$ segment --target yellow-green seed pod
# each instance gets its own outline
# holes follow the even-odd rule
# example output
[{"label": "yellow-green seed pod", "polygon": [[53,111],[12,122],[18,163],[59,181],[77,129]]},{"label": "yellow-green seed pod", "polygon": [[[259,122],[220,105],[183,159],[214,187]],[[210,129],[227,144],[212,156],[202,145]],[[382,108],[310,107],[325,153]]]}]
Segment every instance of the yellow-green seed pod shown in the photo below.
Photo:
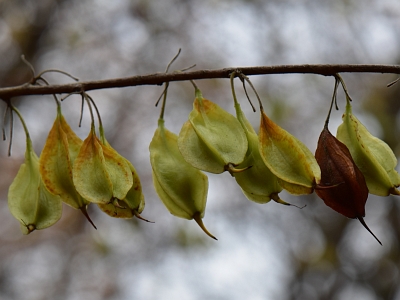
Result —
[{"label": "yellow-green seed pod", "polygon": [[[99,129],[100,137],[100,141],[103,147],[104,153],[110,153],[110,158],[114,158],[118,163],[118,167],[124,166],[124,168],[127,166],[129,170],[129,176],[118,177],[112,178],[114,190],[114,198],[108,203],[99,203],[98,205],[101,210],[112,217],[119,218],[123,218],[127,219],[135,216],[140,219],[150,222],[139,215],[144,210],[145,202],[139,177],[134,167],[127,159],[122,156],[114,149],[111,146],[106,139],[103,126],[100,121]],[[116,188],[122,189],[125,194],[124,198],[118,198],[115,193]],[[125,189],[130,186],[129,190],[125,193]],[[107,155],[105,155],[106,159]]]},{"label": "yellow-green seed pod", "polygon": [[203,224],[202,219],[204,217],[208,188],[208,179],[206,175],[185,161],[178,148],[177,140],[178,136],[164,128],[164,121],[161,117],[158,121],[158,126],[149,147],[150,153],[150,160],[152,168],[153,180],[155,189],[160,198],[170,213],[178,217],[190,220],[194,219],[208,236],[217,239],[207,231]]},{"label": "yellow-green seed pod", "polygon": [[239,171],[234,168],[239,164],[242,163],[248,147],[247,139],[244,130],[236,118],[211,101],[204,99],[200,91],[196,87],[196,97],[193,105],[193,109],[189,115],[189,119],[183,126],[180,132],[178,140],[178,147],[185,160],[193,166],[201,170],[213,173],[221,173],[227,170],[232,173]]},{"label": "yellow-green seed pod", "polygon": [[133,179],[133,184],[131,188],[128,192],[126,196],[123,200],[117,200],[118,202],[113,201],[109,203],[105,204],[98,204],[100,209],[111,217],[128,219],[134,216],[140,219],[147,221],[149,221],[140,216],[140,213],[144,210],[145,204],[145,199],[143,194],[141,185],[140,180],[135,169],[131,163],[127,159],[126,161],[131,170]]},{"label": "yellow-green seed pod", "polygon": [[259,203],[268,203],[271,199],[279,203],[290,205],[279,198],[278,195],[283,189],[279,183],[278,179],[268,168],[265,164],[260,155],[258,145],[258,136],[255,134],[248,133],[249,150],[243,163],[238,165],[238,168],[243,168],[247,166],[252,166],[252,167],[242,172],[234,173],[234,177],[245,195],[250,200]]},{"label": "yellow-green seed pod", "polygon": [[93,124],[89,135],[83,143],[73,166],[73,181],[78,192],[89,201],[98,204],[107,204],[114,201],[123,200],[133,185],[132,173],[126,159],[120,155],[104,140],[104,143],[98,139],[95,133],[94,125]]},{"label": "yellow-green seed pod", "polygon": [[370,193],[381,196],[388,196],[389,194],[400,195],[400,191],[396,188],[400,185],[400,177],[395,168],[397,164],[397,160],[393,152],[387,144],[381,140],[373,136],[367,129],[352,113],[352,109],[349,98],[347,96],[346,112],[342,115],[343,123],[337,128],[337,139],[347,146],[357,166],[364,175]]},{"label": "yellow-green seed pod", "polygon": [[132,188],[133,182],[132,172],[127,160],[123,157],[114,149],[107,143],[102,144],[103,153],[106,167],[112,183],[113,189],[113,199],[123,200],[126,196],[130,189]]},{"label": "yellow-green seed pod", "polygon": [[76,158],[73,165],[73,181],[76,189],[82,197],[93,203],[109,203],[113,197],[113,187],[111,179],[107,169],[101,142],[96,136],[93,126],[88,136],[84,141]]},{"label": "yellow-green seed pod", "polygon": [[297,195],[304,194],[309,194],[313,192],[315,186],[319,184],[321,177],[321,171],[311,151],[300,141],[292,135],[269,119],[261,108],[261,120],[259,136],[259,148],[261,156],[268,167],[278,178],[281,186],[290,193]]},{"label": "yellow-green seed pod", "polygon": [[238,103],[232,85],[232,91],[233,93],[237,118],[245,131],[248,141],[248,149],[244,161],[238,165],[238,168],[244,168],[248,166],[252,167],[248,169],[233,175],[240,186],[245,196],[250,200],[259,203],[267,203],[272,199],[279,203],[290,205],[279,198],[278,194],[283,190],[279,183],[277,178],[268,168],[265,164],[260,154],[259,147],[258,137],[250,123],[248,121],[241,109],[240,104]]},{"label": "yellow-green seed pod", "polygon": [[62,203],[59,196],[52,195],[45,187],[39,172],[39,159],[32,149],[32,143],[27,135],[27,146],[25,156],[25,161],[21,166],[9,189],[8,196],[8,205],[11,213],[20,223],[22,232],[27,235],[35,229],[39,230],[49,227],[57,222],[61,218],[62,212]]},{"label": "yellow-green seed pod", "polygon": [[61,106],[57,105],[57,116],[50,131],[39,160],[40,166],[40,173],[46,187],[52,194],[60,196],[62,201],[72,207],[81,210],[90,223],[96,228],[87,213],[87,207],[90,202],[84,199],[76,190],[73,182],[72,167],[74,161],[83,142],[72,130],[64,118],[61,111]]}]

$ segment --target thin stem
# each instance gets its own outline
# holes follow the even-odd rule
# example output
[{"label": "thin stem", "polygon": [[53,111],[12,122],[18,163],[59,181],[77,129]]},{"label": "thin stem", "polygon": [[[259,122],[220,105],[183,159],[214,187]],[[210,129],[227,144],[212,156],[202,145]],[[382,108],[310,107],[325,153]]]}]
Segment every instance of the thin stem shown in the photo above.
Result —
[{"label": "thin stem", "polygon": [[239,74],[238,75],[238,76],[242,82],[245,93],[250,104],[254,112],[256,112],[255,108],[251,101],[246,89],[245,82],[248,82],[256,96],[260,106],[260,110],[263,110],[263,106],[260,98],[254,86],[248,77],[239,70],[238,69],[235,73]]},{"label": "thin stem", "polygon": [[245,81],[247,81],[253,90],[257,98],[259,103],[260,103],[260,108],[262,108],[262,103],[260,98],[255,88],[250,80],[247,76],[243,75],[244,80],[242,82],[245,93],[250,104],[253,110],[253,112],[256,112],[256,110],[250,99],[249,94],[248,96],[247,90],[245,85]]},{"label": "thin stem", "polygon": [[85,101],[86,99],[87,105],[88,105],[91,118],[91,129],[94,133],[95,131],[95,125],[94,116],[90,101],[85,92],[82,92],[82,96]]},{"label": "thin stem", "polygon": [[37,85],[41,86],[40,81],[43,81],[47,86],[50,85],[44,78],[40,77],[39,78],[35,77],[32,81],[34,81],[31,83]]},{"label": "thin stem", "polygon": [[99,125],[100,126],[102,127],[103,126],[102,124],[102,120],[97,106],[94,101],[92,97],[85,93],[85,95],[90,101],[95,109],[96,113],[98,117]]},{"label": "thin stem", "polygon": [[234,79],[236,76],[236,72],[232,72],[230,76],[231,89],[235,105],[239,104],[238,103],[235,91],[234,83]]},{"label": "thin stem", "polygon": [[170,67],[173,63],[179,56],[181,52],[181,48],[179,48],[178,52],[172,59],[168,64],[166,69],[165,73],[168,73]]},{"label": "thin stem", "polygon": [[[165,94],[169,86],[169,82],[167,81],[165,85],[165,87],[163,91],[156,102],[155,106],[157,107],[164,94]],[[195,64],[191,66],[183,69],[174,71],[174,72],[178,73],[179,72],[183,72],[192,68],[196,66]],[[168,65],[166,72],[168,72],[168,70],[170,66],[176,59],[179,54],[179,52]]]},{"label": "thin stem", "polygon": [[17,108],[10,103],[10,108],[16,113],[20,120],[25,132],[26,136],[27,149],[29,152],[32,148],[32,143],[30,137],[29,131],[25,122],[21,114]]},{"label": "thin stem", "polygon": [[166,92],[167,89],[169,85],[169,82],[167,82],[165,86],[163,91],[159,97],[156,102],[155,107],[157,107],[160,101],[163,97],[163,96]]},{"label": "thin stem", "polygon": [[67,76],[76,81],[80,81],[78,80],[80,79],[64,71],[57,69],[47,69],[49,70],[45,70],[40,73],[35,77],[38,78],[42,78],[42,74],[43,76],[46,72],[47,73],[51,72],[60,73]]},{"label": "thin stem", "polygon": [[351,102],[352,101],[351,97],[349,93],[342,77],[338,74],[335,75],[335,76],[340,82],[342,86],[346,96],[347,100]]},{"label": "thin stem", "polygon": [[252,103],[248,94],[247,89],[245,85],[245,81],[242,81],[243,87],[247,98],[253,110],[253,112],[256,112],[256,110]]},{"label": "thin stem", "polygon": [[81,110],[79,122],[78,127],[81,127],[82,122],[83,118],[84,106],[84,97],[82,93],[81,106]]},{"label": "thin stem", "polygon": [[[169,83],[170,82],[167,82],[165,88],[163,95],[163,99],[160,115],[159,119],[163,119],[164,117],[165,108],[166,104],[167,94]],[[158,99],[157,104],[159,101]]]},{"label": "thin stem", "polygon": [[[337,78],[335,75],[335,84],[333,93],[331,102],[330,107],[325,123],[324,128],[327,129],[333,105],[333,103],[336,103],[337,91],[339,83],[339,75]],[[337,105],[336,106],[337,108]]]},{"label": "thin stem", "polygon": [[[13,112],[11,108],[11,102],[9,98],[7,102],[7,107],[6,111],[9,111],[10,115],[10,141],[8,144],[8,156],[11,156],[11,151],[14,134],[14,116]],[[5,136],[5,131],[4,134]]]},{"label": "thin stem", "polygon": [[[13,131],[14,122],[14,118],[12,110],[10,110],[10,134],[10,138],[8,150],[8,156],[11,156],[12,143],[13,139],[13,135],[14,129]],[[7,103],[7,104],[9,108],[10,109],[10,102]]]},{"label": "thin stem", "polygon": [[202,103],[202,99],[203,99],[202,93],[201,91],[193,80],[190,80],[190,81],[195,89],[195,97],[199,103]]},{"label": "thin stem", "polygon": [[104,129],[102,124],[102,120],[97,106],[94,101],[92,97],[85,93],[86,96],[90,101],[95,109],[96,113],[98,117],[99,127],[100,138],[102,139],[103,144],[106,144],[105,134],[104,133]]},{"label": "thin stem", "polygon": [[17,108],[11,104],[10,105],[11,109],[16,113],[20,120],[22,124],[27,138],[30,138],[30,135],[26,124],[21,114]]},{"label": "thin stem", "polygon": [[33,65],[29,62],[27,61],[24,55],[21,55],[21,59],[29,68],[32,74],[32,80],[34,79],[35,75],[35,71]]},{"label": "thin stem", "polygon": [[193,81],[195,80],[190,80],[190,81],[194,87],[197,92],[199,89],[195,82]]},{"label": "thin stem", "polygon": [[[237,98],[234,85],[234,79],[236,76],[237,75],[236,72],[232,72],[230,78],[230,82],[231,86],[232,94],[234,100],[235,110],[237,106],[240,106],[237,100]],[[255,111],[253,106],[249,98],[250,97],[247,97],[250,103],[253,108],[254,112]],[[240,111],[240,116],[242,113],[240,109]],[[239,116],[238,112],[237,111],[237,116]]]},{"label": "thin stem", "polygon": [[8,156],[11,156],[12,143],[13,139],[13,121],[14,123],[13,112],[11,108],[10,102],[9,98],[6,102],[7,106],[3,116],[2,133],[3,137],[3,141],[7,140],[6,139],[6,134],[5,130],[7,118],[7,115],[10,114],[10,128],[9,139],[8,152]]},{"label": "thin stem", "polygon": [[190,66],[182,69],[178,71],[180,72],[184,72],[193,68],[196,67],[196,64],[194,64]]},{"label": "thin stem", "polygon": [[394,85],[398,82],[399,82],[400,78],[400,77],[398,78],[397,79],[393,81],[388,84],[387,83],[387,87],[390,87]]},{"label": "thin stem", "polygon": [[9,105],[7,105],[3,116],[2,131],[3,141],[7,140],[6,139],[5,127],[6,125],[7,114],[10,110]]},{"label": "thin stem", "polygon": [[33,66],[26,60],[25,59],[23,55],[22,57],[23,61],[30,67],[33,74],[32,75],[31,84],[35,84],[40,80],[41,80],[47,84],[48,85],[49,85],[47,81],[42,77],[45,73],[53,72],[58,73],[60,73],[67,76],[76,81],[78,81],[80,80],[76,77],[64,71],[57,69],[51,69],[45,70],[40,73],[36,76],[34,75],[35,73]]},{"label": "thin stem", "polygon": [[12,110],[10,110],[10,143],[8,145],[8,156],[11,156],[11,153],[12,143],[14,135],[14,113],[13,115]]},{"label": "thin stem", "polygon": [[[169,82],[168,81],[165,83],[165,87],[163,91],[163,92],[158,99],[155,105],[157,107],[162,97],[163,97],[163,102],[160,114],[160,119],[163,119],[165,108],[166,99],[167,95],[167,91],[169,86]],[[178,52],[172,59],[168,64],[166,69],[165,73],[168,73],[170,67],[175,61],[179,56],[181,52],[181,48],[179,48]],[[182,70],[178,71],[176,72],[181,72]],[[190,66],[189,68],[191,68]]]}]

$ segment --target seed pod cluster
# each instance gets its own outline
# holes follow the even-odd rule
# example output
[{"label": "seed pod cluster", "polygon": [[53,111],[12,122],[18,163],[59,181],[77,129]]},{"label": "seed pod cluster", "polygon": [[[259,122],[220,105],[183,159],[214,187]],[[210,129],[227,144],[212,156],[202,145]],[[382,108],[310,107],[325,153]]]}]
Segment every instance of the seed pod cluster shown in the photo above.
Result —
[{"label": "seed pod cluster", "polygon": [[[207,177],[202,171],[217,173],[228,171],[235,179],[248,199],[257,203],[268,203],[271,199],[280,204],[292,205],[280,199],[279,194],[284,188],[280,183],[280,178],[274,174],[266,164],[262,154],[259,138],[243,113],[237,101],[233,85],[233,74],[231,78],[232,89],[236,113],[236,118],[209,100],[204,99],[199,89],[195,85],[195,99],[193,111],[189,114],[189,119],[183,126],[178,137],[164,127],[163,113],[165,106],[165,95],[162,110],[157,129],[150,145],[150,160],[153,171],[153,184],[160,198],[170,213],[178,217],[195,220],[209,237],[216,238],[205,229],[201,221],[205,210],[208,185]],[[312,154],[314,166],[318,175],[319,168]],[[309,188],[312,188],[316,177],[312,177]]]},{"label": "seed pod cluster", "polygon": [[23,123],[27,138],[27,145],[24,163],[10,187],[8,197],[8,204],[11,212],[16,219],[20,221],[22,232],[27,234],[36,229],[42,229],[51,226],[60,219],[62,211],[62,202],[82,212],[90,223],[96,228],[87,212],[87,206],[91,203],[97,204],[102,211],[113,217],[120,218],[131,218],[135,216],[146,221],[140,216],[145,204],[140,181],[136,171],[132,164],[118,153],[105,139],[103,127],[99,125],[100,139],[96,135],[93,119],[88,137],[83,141],[74,133],[62,114],[60,105],[57,100],[57,116],[49,133],[41,155],[39,159],[34,152],[27,128],[20,114],[16,108],[12,108],[18,115]]},{"label": "seed pod cluster", "polygon": [[[235,76],[239,76],[243,83],[248,82],[254,88],[246,76],[233,72],[230,77],[236,117],[232,115],[213,102],[204,98],[201,92],[195,84],[195,98],[192,109],[178,136],[165,128],[164,113],[166,103],[167,87],[164,92],[164,99],[157,127],[149,147],[154,188],[162,202],[172,215],[189,220],[195,220],[202,230],[211,238],[216,239],[206,228],[203,222],[207,202],[208,178],[204,172],[219,174],[228,171],[240,187],[245,197],[253,202],[264,204],[273,200],[279,204],[292,205],[280,199],[279,194],[284,190],[294,195],[310,194],[315,191],[328,207],[349,218],[356,218],[381,243],[364,222],[365,208],[369,193],[381,196],[400,195],[400,176],[395,169],[397,160],[393,152],[385,142],[373,136],[353,114],[348,93],[341,78],[337,74],[333,98],[325,124],[319,138],[315,155],[298,139],[273,121],[265,112],[256,92],[260,105],[260,126],[258,135],[246,118],[236,97],[233,83]],[[34,152],[26,125],[17,109],[12,107],[20,118],[26,133],[26,147],[25,160],[9,189],[8,204],[12,215],[20,222],[23,233],[27,234],[35,230],[49,227],[60,219],[62,211],[62,202],[81,211],[92,225],[96,228],[87,213],[87,206],[92,203],[109,216],[117,218],[140,218],[145,205],[140,179],[133,165],[116,151],[106,140],[100,116],[97,135],[92,109],[93,101],[87,94],[83,93],[90,109],[92,121],[88,137],[82,141],[69,126],[61,112],[61,105],[57,102],[57,115],[39,159]],[[337,138],[327,129],[339,82],[345,90],[347,102],[342,124],[337,128]]]},{"label": "seed pod cluster", "polygon": [[[341,214],[349,218],[357,218],[361,223],[375,238],[382,245],[380,241],[373,233],[366,224],[363,218],[365,217],[365,206],[367,201],[370,185],[376,192],[376,187],[385,188],[378,179],[368,181],[365,179],[371,176],[370,170],[382,171],[375,176],[382,176],[387,175],[384,179],[388,178],[387,174],[378,168],[384,169],[379,164],[378,160],[385,161],[392,159],[390,152],[383,142],[373,137],[357,119],[351,114],[350,98],[343,81],[339,75],[336,76],[335,88],[329,112],[323,129],[320,135],[315,155],[317,161],[320,166],[322,175],[320,188],[316,190],[317,195],[323,200],[326,205]],[[343,122],[338,129],[338,138],[334,137],[328,129],[328,125],[333,105],[336,100],[336,93],[339,82],[341,82],[346,94],[347,101],[346,112],[343,116]],[[387,170],[394,173],[395,161],[391,160],[392,164],[387,165]],[[394,184],[386,186],[386,190],[382,195],[388,195],[390,190],[394,189]],[[379,152],[380,159],[376,159],[373,154]],[[379,149],[379,151],[371,150],[369,147],[375,149]],[[344,143],[339,140],[340,138]],[[372,143],[373,140],[376,144]]]},{"label": "seed pod cluster", "polygon": [[[117,152],[108,142],[105,136],[100,116],[99,117],[99,133],[100,137],[97,137],[95,129],[92,110],[92,122],[91,129],[88,136],[83,142],[75,161],[73,165],[73,181],[78,193],[93,203],[97,204],[101,211],[112,217],[119,218],[131,218],[134,216],[146,221],[140,214],[144,210],[145,202],[139,177],[135,169],[131,163]],[[90,110],[91,108],[90,102],[95,106],[93,100],[85,94]]]},{"label": "seed pod cluster", "polygon": [[280,199],[279,194],[283,189],[279,182],[278,177],[272,173],[265,163],[261,155],[259,145],[259,139],[254,129],[245,116],[237,100],[233,82],[234,74],[231,74],[231,84],[236,116],[242,127],[246,135],[248,142],[248,148],[244,159],[242,163],[238,165],[239,169],[246,169],[242,172],[238,172],[233,174],[237,183],[238,183],[241,188],[244,195],[250,200],[260,204],[267,203],[272,200],[282,204],[291,205]]}]

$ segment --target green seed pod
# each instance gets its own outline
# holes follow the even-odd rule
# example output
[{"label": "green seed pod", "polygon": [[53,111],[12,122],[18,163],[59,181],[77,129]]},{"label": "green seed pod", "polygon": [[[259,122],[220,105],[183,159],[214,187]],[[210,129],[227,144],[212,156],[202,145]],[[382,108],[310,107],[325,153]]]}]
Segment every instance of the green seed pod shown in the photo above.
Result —
[{"label": "green seed pod", "polygon": [[76,190],[73,182],[72,169],[73,162],[76,157],[83,142],[72,130],[64,118],[61,111],[61,106],[57,105],[57,116],[52,128],[50,131],[39,160],[40,167],[39,169],[44,183],[46,187],[52,194],[60,196],[62,201],[72,207],[81,210],[90,223],[96,228],[87,213],[87,207],[90,202],[84,199]]},{"label": "green seed pod", "polygon": [[201,170],[213,173],[221,173],[228,170],[231,174],[240,170],[234,169],[238,164],[242,163],[248,147],[247,139],[244,130],[236,118],[211,101],[204,99],[200,91],[196,87],[196,97],[193,105],[193,109],[189,115],[189,119],[183,126],[180,132],[178,140],[178,147],[185,160],[193,166]]},{"label": "green seed pod", "polygon": [[194,219],[207,235],[216,239],[204,226],[202,221],[205,211],[208,188],[208,179],[206,175],[186,162],[179,150],[177,142],[178,137],[164,127],[164,121],[161,117],[158,121],[158,126],[149,147],[150,153],[150,160],[152,168],[153,181],[155,189],[160,198],[170,213],[178,217],[190,220]]},{"label": "green seed pod", "polygon": [[25,161],[21,166],[9,189],[8,196],[8,205],[11,213],[20,223],[23,234],[29,234],[35,229],[39,230],[49,227],[57,222],[61,218],[62,212],[62,203],[59,196],[52,195],[45,187],[39,172],[39,159],[33,150],[31,141],[27,133],[27,146],[25,156]]},{"label": "green seed pod", "polygon": [[251,165],[251,168],[238,173],[234,173],[233,175],[240,186],[245,196],[250,200],[259,203],[267,203],[272,199],[280,204],[290,205],[279,198],[278,194],[283,190],[279,183],[277,178],[269,169],[264,162],[260,154],[259,147],[258,137],[252,126],[248,121],[241,109],[240,104],[238,103],[234,89],[233,83],[234,73],[231,77],[231,84],[233,96],[237,119],[238,119],[244,130],[248,141],[248,149],[242,163],[238,165],[238,168],[245,168]]},{"label": "green seed pod", "polygon": [[264,162],[268,167],[279,179],[280,185],[290,193],[297,195],[304,194],[309,194],[313,192],[315,186],[319,184],[321,177],[321,171],[313,155],[307,147],[300,141],[292,135],[269,119],[261,108],[261,122],[259,136],[259,149]]},{"label": "green seed pod", "polygon": [[397,164],[397,160],[393,152],[387,144],[381,140],[373,136],[367,129],[352,113],[352,109],[349,98],[347,98],[346,112],[342,115],[343,123],[337,128],[337,138],[348,147],[353,158],[356,164],[364,176],[370,193],[381,196],[387,196],[390,194],[400,195],[400,191],[396,188],[400,185],[400,177],[395,168]]}]

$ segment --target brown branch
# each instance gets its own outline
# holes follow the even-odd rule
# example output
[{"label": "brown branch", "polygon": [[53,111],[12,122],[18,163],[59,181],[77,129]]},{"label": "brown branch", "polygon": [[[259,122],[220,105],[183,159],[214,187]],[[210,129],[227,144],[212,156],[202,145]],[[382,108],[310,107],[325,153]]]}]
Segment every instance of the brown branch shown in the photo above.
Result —
[{"label": "brown branch", "polygon": [[165,82],[205,79],[225,78],[229,78],[231,72],[239,70],[246,75],[289,74],[316,74],[326,76],[331,76],[337,73],[383,73],[400,74],[400,65],[328,65],[321,64],[317,65],[288,65],[266,66],[229,68],[210,70],[200,70],[188,72],[174,73],[159,73],[121,78],[110,79],[94,81],[88,81],[61,85],[35,86],[28,84],[12,87],[0,88],[0,99],[7,99],[18,96],[31,95],[56,94],[64,94],[101,89],[116,88],[143,85],[160,85]]}]

